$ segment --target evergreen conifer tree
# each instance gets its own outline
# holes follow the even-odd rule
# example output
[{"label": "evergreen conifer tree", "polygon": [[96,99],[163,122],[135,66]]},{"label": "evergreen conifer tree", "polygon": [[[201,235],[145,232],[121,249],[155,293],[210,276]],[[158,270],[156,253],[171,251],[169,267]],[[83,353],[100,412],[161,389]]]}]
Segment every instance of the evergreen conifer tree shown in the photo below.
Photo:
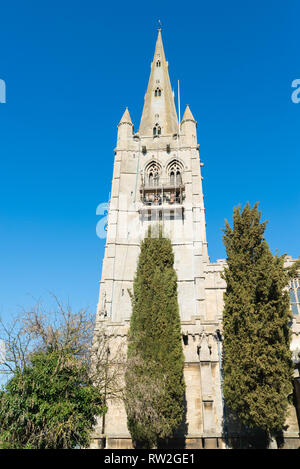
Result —
[{"label": "evergreen conifer tree", "polygon": [[128,361],[129,365],[126,375],[126,397],[125,402],[128,420],[128,425],[132,438],[143,447],[157,447],[159,441],[170,438],[182,421],[184,410],[184,394],[185,388],[183,374],[184,359],[181,340],[181,331],[179,311],[177,296],[177,276],[173,267],[174,257],[170,240],[163,237],[160,230],[158,237],[151,237],[151,230],[141,244],[141,248],[134,285],[134,291],[132,296],[133,310],[131,318],[128,345]]},{"label": "evergreen conifer tree", "polygon": [[224,376],[223,385],[226,405],[246,427],[263,430],[270,436],[282,430],[287,413],[289,395],[292,391],[292,365],[290,347],[290,322],[289,295],[286,288],[299,267],[299,261],[290,269],[284,269],[284,256],[273,256],[264,237],[266,222],[261,223],[257,203],[252,209],[248,203],[243,210],[239,207],[234,209],[232,229],[226,220],[223,238],[227,253],[227,267],[224,274],[227,287],[224,297],[225,303],[223,319],[224,345]]}]

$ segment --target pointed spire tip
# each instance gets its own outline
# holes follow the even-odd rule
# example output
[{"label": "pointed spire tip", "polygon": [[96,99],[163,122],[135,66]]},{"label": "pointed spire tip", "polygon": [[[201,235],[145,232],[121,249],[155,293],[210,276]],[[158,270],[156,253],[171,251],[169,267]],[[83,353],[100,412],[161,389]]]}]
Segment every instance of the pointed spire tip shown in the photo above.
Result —
[{"label": "pointed spire tip", "polygon": [[[161,32],[161,23],[160,25],[156,42],[154,55],[151,67],[150,77],[148,83],[142,115],[140,125],[140,134],[143,135],[152,136],[154,127],[158,119],[162,126],[162,134],[168,134],[172,135],[178,131],[178,120],[175,107],[174,99],[174,95],[172,91],[168,70],[168,63],[165,56]],[[157,116],[158,108],[159,110],[159,115]]]},{"label": "pointed spire tip", "polygon": [[130,115],[128,109],[127,105],[124,113],[121,119],[119,124],[124,123],[128,123],[132,125],[132,123]]},{"label": "pointed spire tip", "polygon": [[196,122],[195,118],[194,117],[191,112],[189,105],[187,103],[186,107],[181,123],[185,122],[183,121],[188,121],[188,120]]}]

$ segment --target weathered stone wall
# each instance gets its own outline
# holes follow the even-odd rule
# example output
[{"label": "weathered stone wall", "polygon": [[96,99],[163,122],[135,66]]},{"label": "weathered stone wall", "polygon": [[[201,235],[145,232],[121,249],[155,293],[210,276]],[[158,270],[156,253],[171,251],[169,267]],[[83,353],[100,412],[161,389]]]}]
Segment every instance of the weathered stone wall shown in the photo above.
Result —
[{"label": "weathered stone wall", "polygon": [[[140,131],[135,133],[128,110],[124,114],[119,125],[108,216],[107,235],[101,278],[96,328],[104,327],[112,338],[112,352],[118,348],[121,341],[125,342],[131,313],[131,300],[128,290],[132,291],[141,243],[149,227],[160,223],[164,232],[171,240],[175,258],[174,265],[178,280],[178,298],[182,328],[185,363],[184,373],[186,384],[186,421],[171,444],[193,448],[224,447],[222,440],[223,426],[223,405],[221,381],[222,326],[223,294],[226,286],[221,274],[225,265],[224,259],[210,264],[207,249],[205,214],[201,169],[203,165],[200,159],[195,119],[187,106],[179,129],[160,32],[159,32],[146,95]],[[182,179],[180,189],[185,194],[179,204],[165,203],[148,206],[143,198],[148,166],[153,163],[159,170],[159,181],[156,189],[162,196],[164,188],[168,187],[169,167],[174,160],[180,166]],[[131,448],[131,442],[127,427],[125,408],[120,400],[109,401],[109,409],[105,419],[104,431],[107,448]],[[294,318],[292,346],[294,350],[300,349],[300,320]],[[296,411],[292,411],[287,421],[289,436],[294,441],[297,430]],[[99,422],[95,432],[94,445],[98,446],[102,437],[103,423]],[[159,97],[154,93],[158,86],[161,91]],[[160,134],[153,130],[158,125]],[[294,262],[290,257],[288,263]]]}]

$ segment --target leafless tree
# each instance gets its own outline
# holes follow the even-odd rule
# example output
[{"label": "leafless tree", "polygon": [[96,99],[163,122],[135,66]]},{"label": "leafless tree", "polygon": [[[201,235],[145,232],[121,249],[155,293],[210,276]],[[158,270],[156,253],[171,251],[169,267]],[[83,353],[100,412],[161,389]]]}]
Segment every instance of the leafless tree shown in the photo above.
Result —
[{"label": "leafless tree", "polygon": [[122,371],[117,365],[121,358],[120,348],[110,348],[110,339],[103,327],[99,326],[95,329],[95,315],[84,309],[74,313],[69,304],[64,304],[56,295],[50,294],[55,306],[51,309],[46,308],[43,302],[39,301],[29,310],[22,310],[20,314],[9,323],[0,319],[0,339],[5,345],[5,353],[2,353],[2,359],[0,365],[0,372],[10,376],[21,372],[30,362],[30,355],[35,352],[46,352],[52,350],[60,351],[63,358],[67,352],[71,352],[73,357],[77,360],[78,365],[87,364],[90,369],[90,373],[94,383],[104,392],[107,398],[120,396],[121,386],[119,376]]}]

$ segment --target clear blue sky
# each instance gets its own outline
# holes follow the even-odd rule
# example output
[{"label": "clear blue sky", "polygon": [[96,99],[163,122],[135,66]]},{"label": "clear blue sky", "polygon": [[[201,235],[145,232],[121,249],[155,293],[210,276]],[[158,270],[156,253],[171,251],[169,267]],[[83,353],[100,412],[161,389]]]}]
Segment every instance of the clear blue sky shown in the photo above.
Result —
[{"label": "clear blue sky", "polygon": [[157,32],[157,19],[162,20],[164,45],[174,89],[179,78],[181,85],[181,106],[189,104],[197,122],[203,170],[208,242],[211,261],[225,256],[221,231],[226,217],[231,221],[233,206],[258,201],[264,218],[269,220],[266,236],[273,252],[287,253],[297,258],[300,252],[299,187],[300,165],[300,105],[291,102],[292,80],[300,78],[299,29],[300,5],[298,0],[276,1],[177,1],[144,3],[135,1],[100,2],[95,0],[49,1],[13,1],[1,3],[0,20],[0,76],[7,84],[7,104],[0,104],[0,224],[0,314],[5,316],[15,312],[19,305],[27,306],[33,301],[28,295],[47,298],[47,290],[71,301],[75,309],[85,305],[94,310],[97,302],[104,242],[96,237],[96,205],[107,200],[111,183],[117,125],[127,105],[137,131],[141,114]]}]

